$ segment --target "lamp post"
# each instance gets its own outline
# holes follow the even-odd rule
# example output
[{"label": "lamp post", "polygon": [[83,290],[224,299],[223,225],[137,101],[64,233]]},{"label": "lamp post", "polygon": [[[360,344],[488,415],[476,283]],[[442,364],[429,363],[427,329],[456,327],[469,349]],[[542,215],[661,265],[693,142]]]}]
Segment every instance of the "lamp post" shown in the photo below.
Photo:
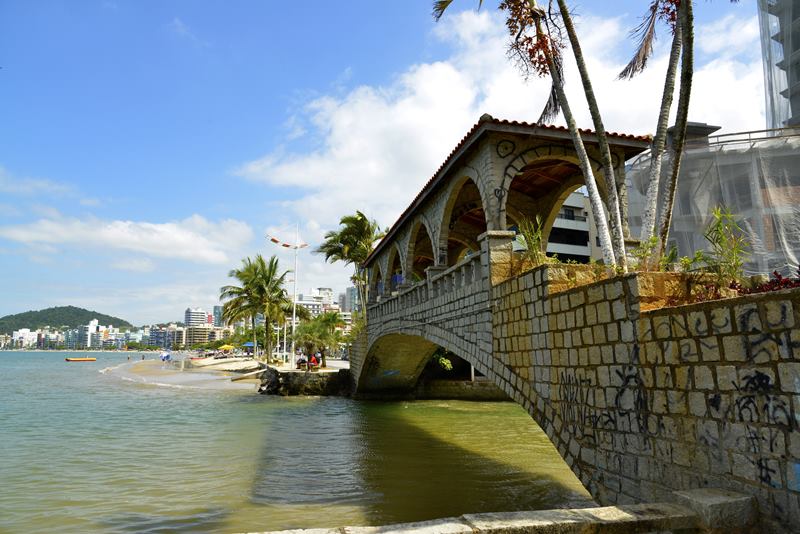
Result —
[{"label": "lamp post", "polygon": [[279,245],[284,248],[294,249],[294,278],[292,304],[292,322],[291,359],[291,367],[294,368],[295,362],[295,338],[294,340],[296,317],[297,291],[298,269],[298,250],[304,248],[308,247],[308,244],[299,241],[299,224],[296,223],[294,244],[285,243],[270,235],[266,235],[272,243]]}]

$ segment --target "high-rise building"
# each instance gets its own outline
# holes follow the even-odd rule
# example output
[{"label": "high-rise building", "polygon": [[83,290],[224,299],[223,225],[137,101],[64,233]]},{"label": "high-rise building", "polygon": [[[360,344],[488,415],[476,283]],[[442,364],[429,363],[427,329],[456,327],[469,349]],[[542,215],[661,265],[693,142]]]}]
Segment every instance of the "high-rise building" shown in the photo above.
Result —
[{"label": "high-rise building", "polygon": [[334,292],[332,288],[325,288],[321,287],[316,289],[316,293],[321,299],[322,303],[326,305],[330,305],[334,303]]},{"label": "high-rise building", "polygon": [[206,325],[207,323],[207,312],[201,308],[187,308],[185,312],[185,320],[184,322],[186,327]]},{"label": "high-rise building", "polygon": [[223,327],[223,322],[222,315],[223,307],[218,305],[213,307],[213,326],[218,327]]},{"label": "high-rise building", "polygon": [[779,128],[800,125],[800,0],[758,0],[762,55],[765,81],[766,110],[767,128]]},{"label": "high-rise building", "polygon": [[360,306],[359,295],[357,288],[352,286],[345,289],[345,304],[346,305],[342,306],[342,311],[351,312],[358,311]]}]

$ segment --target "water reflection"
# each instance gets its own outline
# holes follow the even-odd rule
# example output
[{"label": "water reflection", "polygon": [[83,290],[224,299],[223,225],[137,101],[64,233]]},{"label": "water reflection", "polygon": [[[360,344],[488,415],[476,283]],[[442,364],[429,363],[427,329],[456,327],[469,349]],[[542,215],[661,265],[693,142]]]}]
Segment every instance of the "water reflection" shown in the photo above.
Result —
[{"label": "water reflection", "polygon": [[479,512],[521,510],[593,505],[588,496],[541,431],[518,407],[509,403],[444,403],[436,400],[405,403],[357,402],[345,399],[319,399],[307,402],[284,399],[287,403],[280,412],[280,420],[264,421],[264,442],[253,483],[251,500],[264,508],[271,529],[407,522]]}]

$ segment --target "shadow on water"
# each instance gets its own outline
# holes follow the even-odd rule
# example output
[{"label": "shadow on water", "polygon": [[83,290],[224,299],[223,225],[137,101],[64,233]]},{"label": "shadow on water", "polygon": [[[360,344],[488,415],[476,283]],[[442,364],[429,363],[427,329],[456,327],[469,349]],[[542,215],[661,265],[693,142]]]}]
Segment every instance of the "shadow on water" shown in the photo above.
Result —
[{"label": "shadow on water", "polygon": [[162,515],[139,513],[130,513],[113,517],[101,523],[102,531],[117,534],[135,533],[152,534],[179,532],[206,533],[224,531],[230,511],[223,508],[213,508],[184,515]]},{"label": "shadow on water", "polygon": [[[310,516],[324,515],[325,508],[346,505],[359,508],[362,522],[375,525],[456,516],[466,513],[592,506],[588,495],[544,435],[527,416],[519,417],[513,406],[500,408],[478,403],[461,403],[459,410],[446,403],[427,401],[408,403],[359,402],[346,399],[320,399],[311,406],[300,401],[281,407],[291,424],[281,428],[266,425],[263,447],[253,480],[251,499],[253,503],[308,507]],[[342,526],[313,517],[313,525],[296,515],[291,521],[268,527],[273,529],[317,526]],[[481,434],[472,442],[470,433]]]}]

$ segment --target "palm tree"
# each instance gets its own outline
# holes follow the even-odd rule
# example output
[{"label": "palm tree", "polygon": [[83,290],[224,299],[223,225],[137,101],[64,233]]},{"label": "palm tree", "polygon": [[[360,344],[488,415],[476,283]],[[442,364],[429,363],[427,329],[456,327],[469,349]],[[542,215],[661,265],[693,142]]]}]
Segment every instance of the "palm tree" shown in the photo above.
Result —
[{"label": "palm tree", "polygon": [[291,310],[291,301],[283,285],[289,271],[280,272],[278,258],[273,255],[267,262],[259,253],[254,259],[246,258],[242,260],[242,268],[230,270],[229,276],[238,280],[241,286],[232,285],[224,286],[220,289],[220,300],[226,301],[223,307],[223,316],[229,323],[248,318],[252,321],[253,333],[254,356],[258,356],[258,343],[256,335],[256,318],[261,313],[265,320],[265,332],[267,355],[271,354],[272,344],[271,327],[273,323],[282,324],[288,310]]},{"label": "palm tree", "polygon": [[330,231],[325,234],[325,240],[314,252],[324,255],[326,261],[331,262],[342,261],[346,264],[352,264],[354,268],[354,273],[351,279],[358,291],[361,306],[365,306],[367,295],[366,290],[368,281],[362,266],[373,250],[375,242],[382,238],[385,233],[381,231],[377,222],[368,218],[364,213],[358,210],[355,214],[343,216],[340,220],[340,229]]},{"label": "palm tree", "polygon": [[[539,75],[549,74],[552,82],[551,96],[539,121],[555,114],[560,107],[575,147],[595,220],[605,263],[610,266],[617,265],[619,260],[624,266],[624,254],[618,259],[615,254],[614,246],[608,226],[604,209],[590,161],[564,90],[560,55],[558,50],[559,44],[551,31],[545,31],[543,22],[547,24],[547,18],[543,9],[534,0],[518,0],[501,2],[500,7],[508,12],[506,23],[508,29],[514,40],[510,47],[510,51],[524,71],[533,72]],[[433,11],[434,18],[438,20],[453,0],[439,0],[434,2]],[[613,178],[609,178],[611,182],[609,189],[613,187]]]},{"label": "palm tree", "polygon": [[260,299],[258,291],[258,285],[256,281],[258,277],[258,264],[248,257],[242,260],[242,267],[238,269],[233,269],[229,272],[228,276],[239,281],[240,285],[227,285],[220,288],[220,300],[224,302],[223,307],[223,319],[229,323],[250,319],[252,324],[253,340],[253,355],[257,356],[256,318],[260,310]]},{"label": "palm tree", "polygon": [[321,364],[322,368],[326,367],[326,356],[328,351],[338,345],[342,338],[340,331],[338,329],[344,325],[339,313],[335,312],[327,312],[320,315],[315,320],[319,325],[322,360]]},{"label": "palm tree", "polygon": [[[577,65],[598,141],[606,184],[607,196],[606,204],[610,217],[613,246],[618,266],[625,272],[627,271],[624,240],[629,234],[627,222],[627,197],[624,180],[616,179],[606,132],[604,127],[599,108],[585,62],[580,43],[575,30],[570,13],[565,0],[558,0],[559,10],[566,29],[573,53]],[[535,6],[532,1],[531,7]]]},{"label": "palm tree", "polygon": [[267,348],[266,352],[268,356],[272,354],[272,324],[282,325],[287,314],[291,312],[292,303],[284,286],[285,279],[289,271],[280,272],[278,257],[274,255],[267,261],[259,254],[256,258],[258,269],[257,283],[260,309],[263,314],[265,321],[266,342]]},{"label": "palm tree", "polygon": [[[662,164],[666,141],[669,116],[672,104],[678,63],[681,55],[682,43],[682,32],[678,20],[673,30],[672,42],[657,123],[656,132],[652,142],[649,175],[645,204],[642,216],[642,226],[639,241],[648,248],[653,237],[655,229]],[[635,55],[619,75],[620,79],[633,77],[643,71],[652,52],[657,20],[665,16],[661,0],[652,0],[648,14],[633,34],[639,35],[639,42]],[[645,260],[652,262],[652,257]]]},{"label": "palm tree", "polygon": [[660,258],[665,250],[670,228],[675,195],[685,140],[688,118],[689,102],[691,94],[693,71],[693,45],[694,41],[693,22],[693,10],[691,0],[681,0],[677,13],[678,29],[681,33],[682,49],[679,96],[676,111],[675,131],[672,152],[673,159],[669,186],[663,202],[662,217],[659,238],[659,246],[656,258]]}]

